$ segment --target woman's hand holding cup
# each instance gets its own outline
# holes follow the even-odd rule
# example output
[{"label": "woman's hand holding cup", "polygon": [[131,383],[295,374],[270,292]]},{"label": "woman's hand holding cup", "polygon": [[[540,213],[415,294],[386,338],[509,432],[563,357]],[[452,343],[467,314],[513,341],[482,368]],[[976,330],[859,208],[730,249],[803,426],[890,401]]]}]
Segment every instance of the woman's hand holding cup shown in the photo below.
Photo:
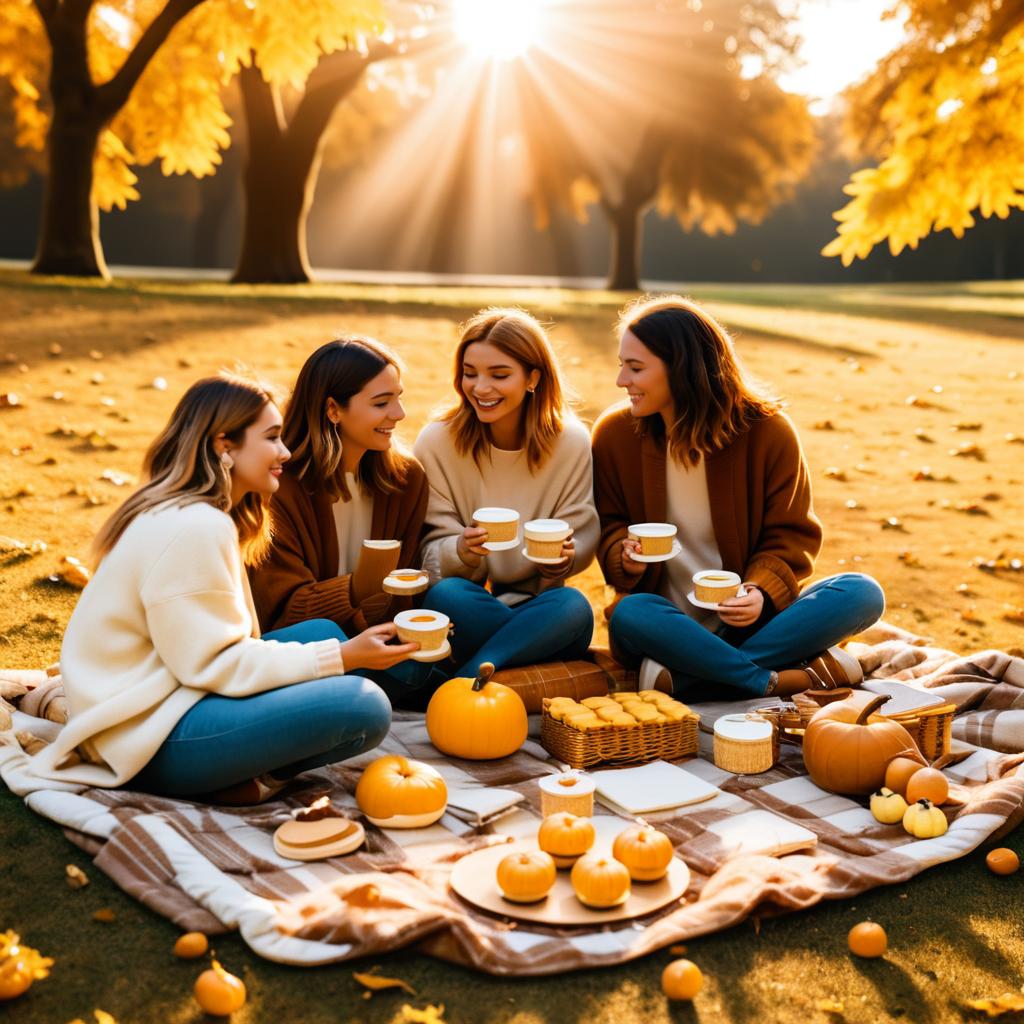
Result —
[{"label": "woman's hand holding cup", "polygon": [[481,564],[481,560],[490,553],[482,545],[487,542],[488,534],[487,530],[471,524],[464,529],[457,542],[457,553],[464,564],[471,568],[476,568]]},{"label": "woman's hand holding cup", "polygon": [[627,575],[636,576],[642,575],[646,569],[646,564],[639,562],[633,560],[632,556],[641,554],[641,545],[639,540],[627,538],[622,541],[622,566],[623,570]]},{"label": "woman's hand holding cup", "polygon": [[419,649],[419,643],[408,643],[395,645],[387,643],[397,635],[397,629],[394,623],[386,623],[366,629],[353,638],[341,644],[341,654],[346,673],[356,668],[369,669],[388,669],[405,660]]},{"label": "woman's hand holding cup", "polygon": [[741,628],[751,625],[760,617],[764,604],[764,596],[758,587],[746,583],[746,592],[741,596],[733,597],[719,603],[718,608],[718,615],[725,625]]},{"label": "woman's hand holding cup", "polygon": [[557,564],[551,565],[538,564],[538,571],[543,576],[551,578],[561,577],[572,564],[575,557],[575,548],[572,529],[563,541],[560,553],[560,560]]}]

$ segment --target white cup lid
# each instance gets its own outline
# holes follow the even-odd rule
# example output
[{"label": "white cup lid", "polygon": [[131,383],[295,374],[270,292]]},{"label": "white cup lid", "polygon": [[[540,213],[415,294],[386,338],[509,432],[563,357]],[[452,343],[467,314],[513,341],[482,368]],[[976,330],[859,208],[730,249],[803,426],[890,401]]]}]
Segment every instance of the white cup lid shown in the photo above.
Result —
[{"label": "white cup lid", "polygon": [[630,534],[634,534],[638,536],[657,537],[674,536],[677,532],[677,528],[674,524],[660,523],[641,523],[629,525],[628,530]]},{"label": "white cup lid", "polygon": [[513,509],[498,507],[483,507],[473,511],[473,519],[488,522],[511,522],[518,521],[519,517],[519,513]]},{"label": "white cup lid", "polygon": [[734,714],[720,717],[714,724],[714,731],[715,735],[728,739],[743,741],[755,741],[769,739],[772,734],[772,725],[767,720],[749,717],[743,714]]},{"label": "white cup lid", "polygon": [[741,580],[740,576],[734,572],[723,570],[702,570],[693,575],[692,579],[695,584],[711,587],[727,587],[740,585]]},{"label": "white cup lid", "polygon": [[568,532],[571,526],[566,522],[559,519],[537,519],[529,521],[524,524],[524,530],[528,536],[533,535],[538,538],[549,536],[555,539],[563,538]]},{"label": "white cup lid", "polygon": [[[428,631],[447,626],[450,621],[448,617],[442,613],[423,609],[411,609],[397,613],[394,618],[395,624],[407,629]],[[417,619],[430,617],[427,621],[414,621]]]}]

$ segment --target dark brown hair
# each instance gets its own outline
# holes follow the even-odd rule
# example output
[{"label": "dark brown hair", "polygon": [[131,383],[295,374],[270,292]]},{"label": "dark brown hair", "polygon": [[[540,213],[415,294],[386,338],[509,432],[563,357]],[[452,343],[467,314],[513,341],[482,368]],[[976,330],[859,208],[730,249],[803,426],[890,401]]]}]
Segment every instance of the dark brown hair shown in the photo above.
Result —
[{"label": "dark brown hair", "polygon": [[618,322],[619,336],[628,329],[665,365],[677,419],[667,431],[661,414],[644,417],[643,429],[650,430],[655,437],[666,437],[669,454],[685,465],[694,465],[705,455],[727,446],[756,420],[774,415],[781,408],[779,400],[758,384],[745,377],[728,333],[717,321],[690,300],[678,295],[656,297],[644,296],[623,309]]},{"label": "dark brown hair", "polygon": [[[382,344],[368,337],[353,335],[327,342],[310,355],[299,372],[293,393],[284,414],[282,439],[292,454],[286,470],[313,487],[324,489],[333,500],[351,498],[343,476],[341,427],[327,417],[327,399],[332,398],[342,408],[375,377],[390,365],[400,372],[402,368],[395,354]],[[356,476],[359,482],[368,492],[393,493],[405,485],[410,458],[395,438],[390,449],[383,451],[366,451],[360,460]]]}]

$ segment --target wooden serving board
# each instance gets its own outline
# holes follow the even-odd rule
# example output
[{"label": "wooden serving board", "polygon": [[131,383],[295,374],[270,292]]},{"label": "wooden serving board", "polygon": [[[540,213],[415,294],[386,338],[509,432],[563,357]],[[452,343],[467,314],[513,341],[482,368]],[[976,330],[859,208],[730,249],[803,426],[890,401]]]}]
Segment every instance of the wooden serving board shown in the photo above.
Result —
[{"label": "wooden serving board", "polygon": [[621,906],[600,910],[585,907],[576,897],[571,884],[569,870],[558,870],[555,885],[547,897],[535,903],[525,904],[506,900],[497,884],[496,873],[499,862],[510,853],[538,849],[535,841],[494,846],[469,854],[456,863],[450,878],[452,889],[460,896],[476,906],[499,915],[556,926],[594,926],[643,916],[682,898],[689,884],[690,874],[688,867],[680,858],[674,857],[664,878],[656,882],[633,883],[629,899]]}]

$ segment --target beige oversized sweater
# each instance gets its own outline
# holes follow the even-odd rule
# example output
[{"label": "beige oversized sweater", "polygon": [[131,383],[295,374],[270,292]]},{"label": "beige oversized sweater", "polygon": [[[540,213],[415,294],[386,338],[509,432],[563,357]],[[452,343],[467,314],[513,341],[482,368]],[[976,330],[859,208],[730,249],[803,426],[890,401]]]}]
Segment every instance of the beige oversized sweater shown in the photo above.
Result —
[{"label": "beige oversized sweater", "polygon": [[[508,590],[535,595],[586,569],[593,558],[599,536],[599,525],[593,498],[592,460],[587,429],[576,417],[568,417],[550,455],[533,474],[529,470],[525,450],[505,451],[492,446],[478,467],[471,454],[457,453],[448,423],[432,422],[421,431],[413,450],[427,474],[429,494],[421,553],[422,565],[433,581],[450,576],[460,576],[481,584],[489,580],[496,596]],[[520,540],[524,543],[521,524],[535,518],[558,518],[567,521],[574,531],[575,559],[557,579],[539,574],[537,565],[524,558],[520,548],[489,554],[475,570],[467,566],[458,555],[457,542],[465,527],[472,524],[473,511],[484,506],[510,507],[520,512]]]},{"label": "beige oversized sweater", "polygon": [[[147,764],[184,714],[206,694],[242,697],[343,671],[339,644],[335,639],[309,644],[261,640],[233,519],[204,501],[186,505],[165,504],[134,519],[99,566],[77,603],[64,636],[60,663],[70,719],[56,740],[30,760],[29,771],[39,776],[110,788],[127,782]],[[76,748],[98,763],[62,764]]]}]

